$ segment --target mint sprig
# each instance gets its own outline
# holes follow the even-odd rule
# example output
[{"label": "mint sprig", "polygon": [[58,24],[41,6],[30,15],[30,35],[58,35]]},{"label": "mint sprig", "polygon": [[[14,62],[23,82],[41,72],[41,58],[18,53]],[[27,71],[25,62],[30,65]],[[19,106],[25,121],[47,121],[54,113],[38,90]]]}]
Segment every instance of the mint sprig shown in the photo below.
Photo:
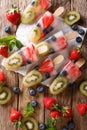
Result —
[{"label": "mint sprig", "polygon": [[55,125],[54,120],[52,120],[49,116],[47,119],[47,126],[46,130],[56,130],[56,126]]},{"label": "mint sprig", "polygon": [[24,117],[27,117],[33,114],[34,112],[34,108],[33,108],[31,103],[29,102],[25,108],[24,111]]},{"label": "mint sprig", "polygon": [[0,45],[2,45],[7,44],[9,48],[10,51],[12,51],[15,45],[19,50],[22,46],[23,48],[23,45],[20,41],[15,38],[15,36],[11,35],[9,36],[7,36],[3,38],[0,38]]}]

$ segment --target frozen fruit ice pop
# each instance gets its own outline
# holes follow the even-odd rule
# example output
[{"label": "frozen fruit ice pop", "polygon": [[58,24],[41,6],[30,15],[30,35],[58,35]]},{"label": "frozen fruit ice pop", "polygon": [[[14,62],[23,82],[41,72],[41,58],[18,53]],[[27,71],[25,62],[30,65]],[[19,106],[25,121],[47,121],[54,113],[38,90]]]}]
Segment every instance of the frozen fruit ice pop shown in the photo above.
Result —
[{"label": "frozen fruit ice pop", "polygon": [[66,59],[63,55],[59,54],[57,54],[52,57],[48,57],[37,67],[39,68],[36,67],[26,75],[23,79],[23,86],[26,87],[31,87],[41,83],[41,82],[46,80],[50,78],[51,76],[55,76],[58,72],[59,70],[60,72],[60,69],[64,64],[66,60]]},{"label": "frozen fruit ice pop", "polygon": [[30,24],[34,22],[35,20],[36,22],[36,18],[37,20],[45,11],[46,10],[51,6],[51,0],[31,0],[29,4],[25,9],[21,16],[21,22],[24,24]]},{"label": "frozen fruit ice pop", "polygon": [[68,45],[66,40],[62,32],[61,31],[48,38],[47,40],[40,43],[36,46],[35,47],[32,43],[27,46],[26,46],[22,48],[17,52],[16,52],[6,59],[5,64],[5,68],[7,69],[14,70],[19,69],[19,68],[28,64],[31,64],[35,62],[40,60],[43,57],[47,56],[52,50],[53,48],[54,53],[57,51],[64,50],[67,46]]}]

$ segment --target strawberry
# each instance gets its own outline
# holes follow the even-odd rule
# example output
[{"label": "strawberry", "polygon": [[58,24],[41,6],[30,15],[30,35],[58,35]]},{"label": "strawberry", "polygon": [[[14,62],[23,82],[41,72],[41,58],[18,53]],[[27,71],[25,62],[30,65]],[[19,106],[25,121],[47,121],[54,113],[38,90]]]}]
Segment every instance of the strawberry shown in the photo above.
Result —
[{"label": "strawberry", "polygon": [[51,14],[49,15],[44,15],[42,19],[42,21],[44,28],[46,28],[50,26],[54,20],[54,16]]},{"label": "strawberry", "polygon": [[18,25],[20,22],[21,16],[19,8],[15,7],[17,6],[12,5],[12,8],[6,12],[6,17],[8,21],[15,25]]},{"label": "strawberry", "polygon": [[67,46],[68,45],[65,38],[64,37],[61,37],[57,38],[57,45],[58,45],[60,49],[65,49]]},{"label": "strawberry", "polygon": [[72,118],[72,109],[71,108],[67,106],[63,106],[62,111],[62,113],[63,117],[68,118]]},{"label": "strawberry", "polygon": [[0,84],[4,83],[6,80],[5,76],[2,70],[0,70]]},{"label": "strawberry", "polygon": [[14,108],[11,109],[10,120],[13,122],[19,121],[22,116],[22,114]]},{"label": "strawberry", "polygon": [[49,118],[53,118],[51,119],[56,118],[62,117],[61,116],[61,112],[54,110],[56,111],[52,111],[49,116],[51,117]]},{"label": "strawberry", "polygon": [[50,4],[49,0],[40,0],[40,4],[43,9],[48,9],[48,8]]},{"label": "strawberry", "polygon": [[44,97],[43,101],[45,106],[45,108],[50,109],[52,109],[52,106],[53,108],[56,104],[56,100],[54,98],[48,97]]},{"label": "strawberry", "polygon": [[83,116],[86,114],[87,110],[87,104],[85,103],[80,103],[78,104],[77,105],[77,109],[80,115]]},{"label": "strawberry", "polygon": [[8,57],[8,46],[6,45],[0,45],[0,55],[1,55],[6,58]]},{"label": "strawberry", "polygon": [[69,59],[72,60],[77,60],[81,57],[80,54],[80,50],[78,49],[74,49],[70,52]]},{"label": "strawberry", "polygon": [[52,72],[54,68],[53,64],[51,59],[47,58],[41,65],[39,69],[40,72]]}]

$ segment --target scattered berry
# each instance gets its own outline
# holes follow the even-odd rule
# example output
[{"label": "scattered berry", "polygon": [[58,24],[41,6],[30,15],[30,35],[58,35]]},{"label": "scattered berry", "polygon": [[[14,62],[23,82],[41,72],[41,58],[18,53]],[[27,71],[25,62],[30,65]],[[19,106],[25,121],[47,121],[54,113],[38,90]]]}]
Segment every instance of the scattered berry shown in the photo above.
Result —
[{"label": "scattered berry", "polygon": [[44,87],[42,86],[38,86],[37,88],[37,92],[41,93],[44,92]]},{"label": "scattered berry", "polygon": [[74,31],[78,30],[78,25],[74,24],[73,26],[72,24],[72,28]]},{"label": "scattered berry", "polygon": [[13,87],[12,90],[15,94],[19,94],[20,92],[20,88],[18,87]]},{"label": "scattered berry", "polygon": [[4,30],[6,33],[10,33],[11,31],[11,30],[10,26],[6,26]]},{"label": "scattered berry", "polygon": [[72,82],[74,83],[69,83],[69,87],[74,88],[76,88],[77,84],[76,82]]},{"label": "scattered berry", "polygon": [[75,126],[75,123],[73,121],[69,121],[68,124],[68,128],[72,130],[74,130]]},{"label": "scattered berry", "polygon": [[82,29],[79,29],[78,32],[80,35],[84,35],[85,33],[86,32]]},{"label": "scattered berry", "polygon": [[38,104],[39,103],[35,100],[34,99],[31,103],[33,107],[36,107]]},{"label": "scattered berry", "polygon": [[46,125],[44,123],[40,123],[39,125],[39,129],[42,130],[46,130]]},{"label": "scattered berry", "polygon": [[77,41],[78,43],[82,42],[82,38],[81,37],[77,37],[76,39],[76,43]]},{"label": "scattered berry", "polygon": [[30,89],[29,92],[31,96],[35,96],[36,94],[36,93],[35,89]]},{"label": "scattered berry", "polygon": [[87,104],[85,103],[80,103],[78,104],[77,105],[77,109],[80,115],[83,116],[86,114],[87,110]]}]

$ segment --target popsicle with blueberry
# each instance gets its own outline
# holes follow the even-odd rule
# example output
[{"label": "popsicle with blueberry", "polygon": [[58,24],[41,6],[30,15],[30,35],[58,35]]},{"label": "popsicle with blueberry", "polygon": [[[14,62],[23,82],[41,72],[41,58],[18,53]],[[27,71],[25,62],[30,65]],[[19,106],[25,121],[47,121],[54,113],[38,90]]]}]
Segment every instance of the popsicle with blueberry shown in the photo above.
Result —
[{"label": "popsicle with blueberry", "polygon": [[66,39],[61,31],[57,33],[52,36],[46,40],[40,43],[36,46],[32,43],[27,46],[24,47],[20,50],[14,53],[9,57],[6,60],[4,64],[5,68],[11,70],[16,70],[23,66],[28,65],[26,64],[31,64],[35,62],[39,62],[39,60],[43,57],[48,56],[48,55],[56,52],[59,51],[66,49],[68,45]]},{"label": "popsicle with blueberry", "polygon": [[70,60],[68,60],[68,61],[63,68],[61,72],[60,70],[60,72],[57,76],[51,83],[49,89],[50,89],[50,93],[54,95],[56,95],[62,92],[67,88],[69,83],[73,83],[74,82],[80,77],[82,73],[80,69],[85,63],[85,60],[82,58],[80,59],[75,63],[74,63]]},{"label": "popsicle with blueberry", "polygon": [[23,12],[21,16],[21,22],[24,24],[30,24],[34,22],[34,20],[35,22],[37,18],[38,19],[51,5],[51,0],[31,0],[30,2]]},{"label": "popsicle with blueberry", "polygon": [[35,85],[39,84],[44,81],[50,78],[51,77],[52,77],[56,76],[59,71],[61,70],[64,65],[65,61],[66,63],[67,57],[66,58],[63,54],[59,53],[57,54],[55,54],[46,58],[41,64],[35,67],[34,68],[34,69],[27,74],[23,79],[23,85],[24,87],[28,87],[37,86]]}]

